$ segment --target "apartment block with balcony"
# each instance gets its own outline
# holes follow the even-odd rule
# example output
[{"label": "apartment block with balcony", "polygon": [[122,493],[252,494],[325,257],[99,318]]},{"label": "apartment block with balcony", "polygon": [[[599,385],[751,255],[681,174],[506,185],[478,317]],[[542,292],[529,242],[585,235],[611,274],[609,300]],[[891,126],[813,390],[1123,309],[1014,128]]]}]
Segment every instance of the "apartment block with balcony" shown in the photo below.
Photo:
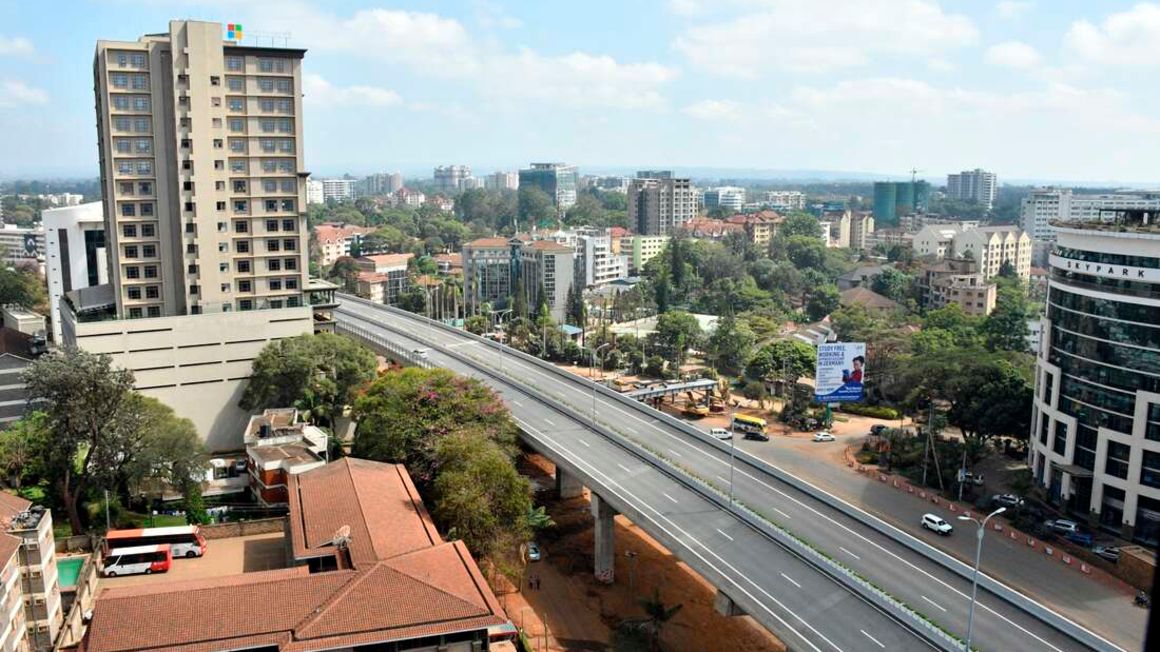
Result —
[{"label": "apartment block with balcony", "polygon": [[246,446],[247,468],[250,478],[250,488],[257,500],[264,505],[285,505],[289,502],[288,489],[290,476],[305,472],[325,465],[327,457],[328,435],[317,427],[300,421],[297,410],[293,408],[266,409],[262,414],[251,417],[243,438]]},{"label": "apartment block with balcony", "polygon": [[[63,621],[63,614],[56,559],[51,512],[43,507],[5,492],[0,492],[0,520],[3,530],[0,536],[16,539],[16,559],[19,590],[23,607],[23,632],[26,638],[27,649],[34,651],[51,650]],[[5,626],[0,620],[0,629]],[[6,568],[1,574],[8,573]]]},{"label": "apartment block with balcony", "polygon": [[676,229],[682,227],[697,216],[697,194],[689,178],[675,178],[668,171],[645,171],[630,181],[627,189],[628,222],[638,234],[652,236],[668,236]]},{"label": "apartment block with balcony", "polygon": [[0,652],[25,652],[29,650],[23,604],[24,598],[21,582],[22,578],[19,561],[20,539],[0,533]]}]

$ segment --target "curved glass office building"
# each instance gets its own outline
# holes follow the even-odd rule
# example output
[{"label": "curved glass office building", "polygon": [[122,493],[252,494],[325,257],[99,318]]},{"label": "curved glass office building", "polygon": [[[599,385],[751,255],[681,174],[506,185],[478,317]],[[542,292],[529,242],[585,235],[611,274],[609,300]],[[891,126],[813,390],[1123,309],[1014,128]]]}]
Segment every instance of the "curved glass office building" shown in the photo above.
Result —
[{"label": "curved glass office building", "polygon": [[1058,236],[1050,261],[1050,282],[1041,343],[1037,361],[1031,463],[1035,479],[1047,489],[1050,500],[1095,527],[1153,546],[1160,542],[1160,228],[1156,211],[1119,211],[1109,222],[1055,224]]}]

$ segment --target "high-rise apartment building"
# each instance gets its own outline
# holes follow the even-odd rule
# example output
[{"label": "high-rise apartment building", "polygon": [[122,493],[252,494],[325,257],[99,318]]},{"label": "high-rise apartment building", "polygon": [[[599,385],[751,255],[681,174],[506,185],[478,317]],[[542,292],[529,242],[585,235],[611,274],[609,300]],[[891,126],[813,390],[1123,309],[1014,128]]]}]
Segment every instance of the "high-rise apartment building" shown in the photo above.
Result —
[{"label": "high-rise apartment building", "polygon": [[402,175],[399,173],[376,173],[366,177],[356,185],[359,196],[375,196],[392,194],[402,187]]},{"label": "high-rise apartment building", "polygon": [[804,192],[798,191],[769,191],[765,193],[765,201],[771,209],[784,211],[795,210],[805,210],[806,196]]},{"label": "high-rise apartment building", "polygon": [[1021,202],[1021,226],[1031,237],[1035,245],[1035,264],[1041,266],[1046,264],[1048,254],[1055,239],[1055,229],[1051,222],[1084,222],[1110,219],[1116,211],[1133,209],[1142,210],[1160,210],[1160,192],[1132,191],[1107,194],[1074,194],[1071,189],[1057,188],[1042,188],[1028,194]]},{"label": "high-rise apartment building", "polygon": [[1038,352],[1031,437],[1033,477],[1047,490],[1048,499],[1087,521],[1089,525],[1150,546],[1160,545],[1160,378],[1157,374],[1157,350],[1160,346],[1160,235],[1157,225],[1158,210],[1127,209],[1107,216],[1108,222],[1056,222],[1056,244],[1050,256],[1047,305]]},{"label": "high-rise apartment building", "polygon": [[561,163],[532,163],[529,168],[520,170],[518,183],[519,187],[536,187],[543,191],[551,198],[559,209],[564,210],[575,204],[579,182],[577,167]]},{"label": "high-rise apartment building", "polygon": [[850,228],[849,247],[855,251],[864,251],[871,247],[870,243],[871,237],[875,229],[875,223],[873,213],[869,212],[853,212],[851,217]]},{"label": "high-rise apartment building", "polygon": [[472,177],[471,168],[467,165],[448,165],[434,167],[433,178],[433,184],[435,191],[447,194],[452,194],[459,191],[464,180]]},{"label": "high-rise apartment building", "polygon": [[746,192],[744,188],[731,186],[720,186],[722,187],[711,188],[704,191],[703,198],[704,207],[708,210],[712,210],[718,208],[723,208],[734,211],[740,211],[745,204]]},{"label": "high-rise apartment building", "polygon": [[94,65],[99,149],[111,279],[119,318],[157,317],[303,305],[307,253],[303,208],[301,77],[302,50],[244,47],[222,40],[221,24],[192,21],[171,21],[169,33],[144,36],[136,42],[98,41]]},{"label": "high-rise apartment building", "polygon": [[[52,516],[49,510],[6,492],[0,492],[0,565],[0,597],[8,598],[0,603],[0,643],[6,643],[4,650],[27,650],[31,652],[46,652],[54,649],[54,642],[63,622],[63,609],[55,547]],[[18,616],[12,612],[22,609],[24,614]]]},{"label": "high-rise apartment building", "polygon": [[899,222],[899,216],[914,212],[925,212],[929,202],[930,194],[930,185],[927,181],[917,180],[902,182],[875,182],[873,212],[876,225],[880,227],[890,227],[897,226]]},{"label": "high-rise apartment building", "polygon": [[353,179],[345,179],[336,178],[321,180],[323,202],[333,200],[338,202],[354,200],[357,196],[357,188],[358,182]]},{"label": "high-rise apartment building", "polygon": [[947,198],[965,201],[974,201],[990,210],[992,209],[997,192],[998,183],[996,174],[976,168],[956,174],[948,174],[947,179]]},{"label": "high-rise apartment building", "polygon": [[914,236],[913,249],[915,256],[939,260],[946,258],[971,259],[975,261],[978,273],[987,281],[999,275],[1005,264],[1009,264],[1020,280],[1027,281],[1030,276],[1032,244],[1028,235],[1016,226],[1002,226],[980,227],[959,223],[927,225]]},{"label": "high-rise apartment building", "polygon": [[638,171],[638,176],[629,182],[627,200],[629,224],[641,235],[667,236],[697,216],[697,199],[690,178],[673,178],[671,171]]},{"label": "high-rise apartment building", "polygon": [[116,365],[134,371],[136,389],[171,406],[179,416],[190,418],[212,450],[235,450],[248,415],[237,406],[259,352],[270,341],[312,332],[316,322],[306,294],[333,292],[333,286],[307,288],[307,240],[304,211],[306,173],[303,166],[301,72],[304,49],[243,46],[223,38],[223,24],[196,21],[170,21],[168,32],[142,36],[137,42],[98,41],[94,64],[97,121],[109,283],[66,292],[61,309],[62,342],[96,353],[108,354]]},{"label": "high-rise apartment building", "polygon": [[322,182],[318,180],[308,178],[305,182],[306,190],[306,199],[308,204],[320,204],[324,203],[323,186]]},{"label": "high-rise apartment building", "polygon": [[501,172],[503,171],[487,175],[484,179],[484,184],[486,189],[491,190],[514,190],[518,189],[519,183],[519,175],[515,172]]},{"label": "high-rise apartment building", "polygon": [[45,261],[45,272],[48,289],[53,340],[59,346],[62,342],[60,302],[64,294],[73,290],[108,283],[108,262],[105,241],[103,202],[91,202],[75,206],[45,210],[42,214],[46,242]]}]

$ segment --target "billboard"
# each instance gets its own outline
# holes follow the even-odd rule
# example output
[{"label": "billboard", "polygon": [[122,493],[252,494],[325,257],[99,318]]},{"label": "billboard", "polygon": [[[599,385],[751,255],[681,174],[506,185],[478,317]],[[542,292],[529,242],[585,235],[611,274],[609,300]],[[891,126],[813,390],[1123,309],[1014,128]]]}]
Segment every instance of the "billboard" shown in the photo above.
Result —
[{"label": "billboard", "polygon": [[861,401],[863,397],[863,380],[865,372],[865,343],[831,343],[818,345],[815,384],[815,397],[818,402],[824,403]]}]

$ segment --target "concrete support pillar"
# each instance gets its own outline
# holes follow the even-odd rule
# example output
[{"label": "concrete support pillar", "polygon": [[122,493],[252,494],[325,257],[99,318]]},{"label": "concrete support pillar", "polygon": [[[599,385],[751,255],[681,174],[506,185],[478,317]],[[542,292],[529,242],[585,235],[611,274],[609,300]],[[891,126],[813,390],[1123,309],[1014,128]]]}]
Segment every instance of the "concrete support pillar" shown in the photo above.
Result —
[{"label": "concrete support pillar", "polygon": [[617,512],[596,494],[591,493],[591,510],[595,521],[594,536],[594,574],[597,580],[610,585],[614,580],[615,547],[614,542],[614,517]]},{"label": "concrete support pillar", "polygon": [[718,590],[714,599],[714,607],[716,611],[722,615],[729,617],[745,615],[745,612],[726,594]]},{"label": "concrete support pillar", "polygon": [[564,499],[573,498],[582,495],[583,491],[583,486],[579,479],[572,475],[569,475],[562,467],[557,466],[555,476],[557,494],[559,498]]}]

